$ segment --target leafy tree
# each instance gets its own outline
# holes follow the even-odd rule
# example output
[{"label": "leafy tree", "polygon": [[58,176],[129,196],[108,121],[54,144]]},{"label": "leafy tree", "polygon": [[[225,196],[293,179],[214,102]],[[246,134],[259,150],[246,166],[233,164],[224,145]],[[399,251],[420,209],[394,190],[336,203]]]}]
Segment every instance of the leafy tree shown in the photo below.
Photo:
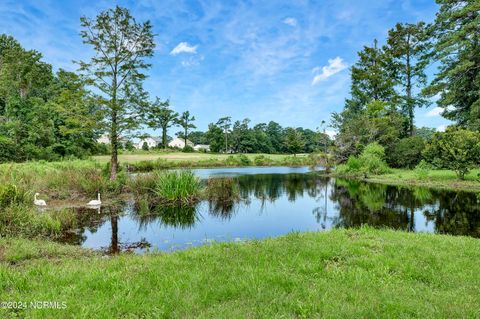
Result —
[{"label": "leafy tree", "polygon": [[480,133],[455,127],[450,127],[444,132],[440,132],[436,133],[431,141],[427,145],[424,152],[424,157],[436,167],[454,170],[459,178],[463,180],[470,169],[476,167],[480,162]]},{"label": "leafy tree", "polygon": [[431,96],[437,95],[439,98],[436,103],[440,107],[444,108],[443,116],[457,122],[460,126],[477,130],[480,130],[480,15],[479,2],[475,0],[454,1],[450,0],[436,0],[440,7],[435,22],[432,26],[432,34],[435,40],[435,44],[432,53],[432,59],[439,63],[438,71],[430,86],[424,92]]},{"label": "leafy tree", "polygon": [[220,152],[223,146],[223,132],[221,128],[216,125],[212,123],[208,125],[208,130],[206,133],[206,137],[210,146],[211,151],[216,153]]},{"label": "leafy tree", "polygon": [[224,134],[225,146],[225,153],[229,152],[228,151],[228,134],[231,127],[231,117],[223,117],[219,119],[216,124],[219,127],[223,130]]},{"label": "leafy tree", "polygon": [[272,153],[276,150],[273,149],[272,142],[269,138],[269,136],[267,132],[267,124],[263,123],[259,123],[253,127],[253,138],[255,142],[254,147],[254,152],[259,153]]},{"label": "leafy tree", "polygon": [[84,43],[89,45],[95,50],[95,56],[88,62],[79,62],[81,71],[88,77],[90,81],[103,95],[103,102],[112,150],[110,168],[110,176],[112,180],[116,179],[118,168],[118,155],[119,137],[121,133],[137,128],[141,124],[140,117],[146,96],[142,86],[146,75],[142,72],[151,66],[144,59],[153,56],[155,44],[150,22],[138,23],[130,13],[128,9],[117,6],[113,9],[106,10],[97,15],[95,19],[90,19],[86,17],[81,18],[81,35]]},{"label": "leafy tree", "polygon": [[414,133],[414,112],[415,108],[427,105],[427,100],[419,94],[415,94],[414,88],[422,88],[426,83],[426,77],[425,70],[427,63],[425,57],[429,48],[424,22],[420,22],[416,24],[405,24],[397,23],[394,29],[389,30],[386,48],[384,50],[389,60],[388,67],[391,72],[391,77],[396,80],[397,85],[401,88],[401,93],[399,93],[400,106],[408,118],[408,127],[407,131],[411,137]]},{"label": "leafy tree", "polygon": [[241,121],[237,121],[233,124],[231,136],[232,138],[232,150],[236,153],[251,153],[255,152],[255,137],[252,130],[249,127],[250,120],[247,118]]},{"label": "leafy tree", "polygon": [[399,167],[414,168],[421,161],[422,157],[422,153],[425,147],[425,143],[423,138],[419,136],[413,136],[407,138],[401,139],[389,153],[387,157],[390,165],[394,167]]},{"label": "leafy tree", "polygon": [[142,150],[147,151],[149,150],[149,146],[148,146],[147,142],[143,142],[142,146]]},{"label": "leafy tree", "polygon": [[[207,134],[205,132],[199,131],[193,131],[189,133],[189,137],[190,141],[196,145],[199,144],[208,144]],[[180,135],[183,137],[183,134]]]},{"label": "leafy tree", "polygon": [[298,153],[302,151],[305,145],[305,143],[304,139],[302,135],[299,131],[294,128],[287,128],[286,131],[285,146],[289,153],[294,154],[295,157],[297,153]]},{"label": "leafy tree", "polygon": [[177,120],[177,124],[183,128],[183,135],[185,143],[185,148],[187,145],[188,133],[189,129],[197,127],[191,122],[195,121],[195,117],[190,115],[189,111],[184,111],[181,115]]},{"label": "leafy tree", "polygon": [[167,138],[167,132],[170,127],[177,124],[179,114],[173,110],[169,108],[170,105],[169,100],[163,101],[156,97],[155,101],[150,105],[148,111],[143,115],[146,117],[146,121],[149,127],[156,129],[160,128],[162,131],[162,146],[166,149],[168,145]]},{"label": "leafy tree", "polygon": [[435,128],[423,127],[419,127],[421,128],[416,128],[416,132],[415,135],[421,137],[424,141],[428,141],[432,138],[436,131],[436,129]]},{"label": "leafy tree", "polygon": [[273,149],[275,153],[280,153],[284,151],[284,130],[281,126],[281,125],[276,122],[272,121],[270,121],[267,126],[266,129],[266,134],[267,134]]}]

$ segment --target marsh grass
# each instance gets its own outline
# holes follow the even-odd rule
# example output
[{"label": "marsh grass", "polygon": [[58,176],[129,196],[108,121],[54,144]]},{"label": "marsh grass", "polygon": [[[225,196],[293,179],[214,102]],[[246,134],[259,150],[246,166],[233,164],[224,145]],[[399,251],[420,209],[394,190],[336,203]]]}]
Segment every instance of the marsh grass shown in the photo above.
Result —
[{"label": "marsh grass", "polygon": [[4,207],[0,213],[0,233],[4,236],[17,236],[29,238],[45,238],[54,239],[61,236],[64,231],[77,228],[77,221],[75,213],[72,209],[68,209],[47,211],[42,211],[36,208],[24,205],[19,205],[16,204]]},{"label": "marsh grass", "polygon": [[161,201],[171,203],[188,204],[193,203],[199,200],[200,184],[198,177],[190,170],[183,170],[179,171],[167,171],[156,173],[156,183],[154,191],[155,194]]}]

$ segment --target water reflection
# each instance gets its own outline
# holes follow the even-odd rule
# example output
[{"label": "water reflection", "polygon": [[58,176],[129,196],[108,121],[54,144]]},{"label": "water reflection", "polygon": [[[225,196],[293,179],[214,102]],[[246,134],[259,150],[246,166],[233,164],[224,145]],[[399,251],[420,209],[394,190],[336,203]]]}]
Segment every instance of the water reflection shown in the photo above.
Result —
[{"label": "water reflection", "polygon": [[66,234],[62,240],[95,248],[104,248],[112,253],[127,249],[141,251],[148,247],[163,250],[179,249],[202,244],[214,240],[224,241],[278,236],[293,231],[313,231],[342,227],[356,227],[366,224],[376,227],[386,227],[408,231],[423,231],[480,237],[480,205],[477,197],[474,193],[441,191],[422,188],[406,188],[366,183],[349,180],[329,179],[313,173],[291,173],[287,174],[270,174],[242,175],[233,177],[239,186],[240,200],[222,201],[205,201],[193,206],[173,206],[155,205],[151,200],[143,199],[128,202],[121,206],[102,208],[101,212],[77,211],[79,231]]}]

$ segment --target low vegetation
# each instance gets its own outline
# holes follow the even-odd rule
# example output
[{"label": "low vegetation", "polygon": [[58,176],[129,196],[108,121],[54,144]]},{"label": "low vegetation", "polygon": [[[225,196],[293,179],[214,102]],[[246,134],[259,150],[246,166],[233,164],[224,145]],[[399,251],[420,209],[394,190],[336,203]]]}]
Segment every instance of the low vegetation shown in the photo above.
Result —
[{"label": "low vegetation", "polygon": [[[474,318],[479,316],[480,290],[480,274],[476,271],[480,257],[480,242],[472,238],[425,234],[418,234],[364,228],[357,230],[336,230],[314,233],[293,233],[283,237],[240,243],[220,243],[168,254],[124,255],[106,258],[72,247],[40,242],[15,239],[0,239],[0,295],[2,301],[54,300],[66,303],[66,309],[0,309],[0,316],[5,318],[18,317],[52,318],[79,317],[154,317],[158,318],[265,317],[308,318],[317,317],[340,318],[374,317],[392,318],[401,317]],[[31,274],[41,274],[34,281]]]},{"label": "low vegetation", "polygon": [[155,184],[154,193],[159,200],[167,203],[190,204],[198,200],[199,199],[200,185],[199,179],[192,171],[186,170],[179,171],[170,171],[160,172],[155,174],[156,178]]}]

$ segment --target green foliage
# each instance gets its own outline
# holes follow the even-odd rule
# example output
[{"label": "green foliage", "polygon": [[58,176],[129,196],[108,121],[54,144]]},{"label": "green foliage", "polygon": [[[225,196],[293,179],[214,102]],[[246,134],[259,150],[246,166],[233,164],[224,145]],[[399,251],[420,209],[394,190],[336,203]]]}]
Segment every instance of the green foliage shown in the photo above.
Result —
[{"label": "green foliage", "polygon": [[186,145],[182,150],[182,152],[186,153],[190,153],[194,152],[194,150],[192,146],[188,145]]},{"label": "green foliage", "polygon": [[199,180],[192,171],[186,170],[182,170],[178,171],[168,171],[157,173],[157,181],[155,187],[155,193],[159,198],[162,201],[169,203],[189,204],[197,200],[200,189],[200,184]]},{"label": "green foliage", "polygon": [[0,209],[3,209],[11,205],[24,204],[28,202],[28,197],[27,193],[13,184],[5,184],[0,186]]},{"label": "green foliage", "polygon": [[117,157],[119,145],[119,138],[124,132],[138,128],[145,118],[141,116],[132,116],[132,114],[144,114],[145,102],[147,95],[143,88],[143,80],[147,77],[143,72],[151,66],[144,60],[153,56],[155,45],[152,27],[149,21],[139,24],[130,13],[128,9],[117,6],[113,9],[109,9],[101,12],[93,19],[81,17],[81,25],[82,29],[80,33],[84,43],[90,46],[95,53],[89,62],[79,61],[80,69],[89,80],[90,84],[94,85],[105,97],[98,101],[105,115],[106,124],[111,142],[112,151],[111,160],[111,180],[116,178],[118,167]]},{"label": "green foliage", "polygon": [[424,139],[418,136],[415,136],[402,139],[397,143],[392,151],[388,154],[387,159],[389,164],[394,167],[407,168],[413,168],[421,161],[422,157],[422,153],[425,147]]},{"label": "green foliage", "polygon": [[295,155],[295,154],[301,152],[304,146],[305,146],[305,142],[303,136],[297,129],[293,128],[287,128],[286,130],[285,143],[285,147],[288,151],[290,153]]},{"label": "green foliage", "polygon": [[424,180],[427,179],[432,168],[430,164],[428,164],[425,160],[421,160],[416,166],[414,170],[414,171],[416,175],[420,180]]},{"label": "green foliage", "polygon": [[432,139],[427,145],[424,152],[424,157],[437,168],[444,168],[454,170],[459,178],[463,180],[468,171],[480,164],[480,133],[454,127],[450,127],[444,132],[437,132]]},{"label": "green foliage", "polygon": [[228,202],[239,199],[239,190],[238,183],[232,178],[210,178],[207,182],[205,193],[208,200],[218,202]]},{"label": "green foliage", "polygon": [[142,145],[142,150],[147,151],[149,150],[149,146],[148,146],[147,142],[144,142]]},{"label": "green foliage", "polygon": [[338,174],[368,174],[381,175],[390,172],[390,169],[385,161],[385,150],[382,146],[377,143],[372,143],[367,145],[361,154],[358,158],[354,156],[350,156],[347,162],[343,165],[339,165],[336,170]]},{"label": "green foliage", "polygon": [[146,119],[147,125],[154,129],[162,129],[162,146],[166,149],[168,145],[167,140],[167,129],[178,123],[179,114],[171,109],[169,100],[162,101],[157,97],[153,103],[150,103],[149,108],[145,110],[143,115]]},{"label": "green foliage", "polygon": [[480,17],[478,1],[457,1],[437,0],[439,8],[435,21],[431,26],[430,32],[433,37],[434,47],[431,53],[431,59],[438,64],[438,69],[432,82],[423,92],[429,96],[438,96],[437,105],[444,109],[443,116],[456,122],[458,125],[478,131],[480,126]]}]

